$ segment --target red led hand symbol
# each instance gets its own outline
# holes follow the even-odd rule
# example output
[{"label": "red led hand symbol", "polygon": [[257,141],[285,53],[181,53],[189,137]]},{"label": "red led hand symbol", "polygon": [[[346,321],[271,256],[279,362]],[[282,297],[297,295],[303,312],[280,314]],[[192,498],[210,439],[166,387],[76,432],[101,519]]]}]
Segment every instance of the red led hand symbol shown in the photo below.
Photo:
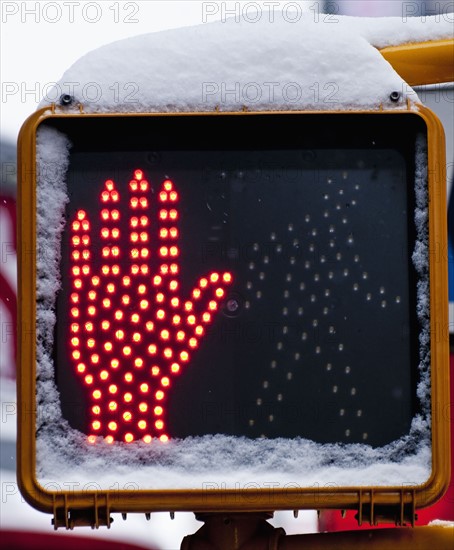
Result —
[{"label": "red led hand symbol", "polygon": [[[151,234],[154,225],[149,216],[149,199],[150,187],[141,170],[136,170],[129,184],[129,205],[120,208],[120,195],[113,181],[107,180],[101,193],[101,248],[91,246],[91,223],[85,210],[79,210],[71,225],[71,271],[70,318],[71,361],[86,385],[89,407],[90,429],[89,442],[102,435],[109,444],[116,440],[130,442],[140,439],[150,443],[155,436],[166,442],[166,400],[173,378],[184,372],[218,309],[227,285],[232,281],[232,274],[213,272],[200,279],[186,301],[179,297],[179,268],[178,192],[170,179],[163,182],[158,197],[158,235]],[[157,244],[154,250],[149,247],[153,239]],[[100,251],[100,258],[93,258],[93,253]]]}]

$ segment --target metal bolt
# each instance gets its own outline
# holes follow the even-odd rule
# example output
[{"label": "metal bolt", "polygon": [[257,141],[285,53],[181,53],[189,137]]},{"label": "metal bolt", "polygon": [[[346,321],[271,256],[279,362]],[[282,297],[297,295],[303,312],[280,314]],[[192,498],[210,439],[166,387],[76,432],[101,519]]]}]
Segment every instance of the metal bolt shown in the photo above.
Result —
[{"label": "metal bolt", "polygon": [[67,94],[62,94],[60,97],[60,104],[64,106],[68,106],[72,104],[74,99],[71,95]]}]

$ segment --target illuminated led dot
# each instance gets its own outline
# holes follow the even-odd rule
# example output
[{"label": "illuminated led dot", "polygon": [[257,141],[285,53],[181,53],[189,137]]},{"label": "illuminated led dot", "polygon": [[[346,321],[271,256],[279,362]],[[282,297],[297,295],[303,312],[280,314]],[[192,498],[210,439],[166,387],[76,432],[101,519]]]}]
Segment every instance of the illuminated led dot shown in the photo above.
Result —
[{"label": "illuminated led dot", "polygon": [[114,265],[113,267],[112,265],[112,272],[114,275],[118,275],[120,271],[120,267],[118,265]]},{"label": "illuminated led dot", "polygon": [[209,302],[208,307],[211,311],[215,311],[217,308],[217,302],[216,302],[213,300]]},{"label": "illuminated led dot", "polygon": [[180,365],[176,363],[174,363],[171,365],[171,369],[172,373],[176,374],[177,373],[180,371]]},{"label": "illuminated led dot", "polygon": [[164,209],[161,209],[159,213],[159,218],[162,220],[166,220],[168,217],[168,211]]},{"label": "illuminated led dot", "polygon": [[146,421],[144,420],[140,420],[138,423],[138,425],[139,429],[143,429],[142,430],[146,429],[147,425]]},{"label": "illuminated led dot", "polygon": [[104,345],[104,349],[107,351],[112,351],[113,347],[112,343],[110,342],[106,342]]},{"label": "illuminated led dot", "polygon": [[117,423],[113,421],[112,421],[110,422],[109,422],[108,426],[109,430],[114,431],[118,430],[117,429]]},{"label": "illuminated led dot", "polygon": [[118,210],[112,210],[111,215],[112,219],[116,221],[119,220],[120,216],[120,214]]},{"label": "illuminated led dot", "polygon": [[137,197],[132,197],[130,200],[130,207],[134,209],[138,207],[139,201]]},{"label": "illuminated led dot", "polygon": [[88,332],[92,332],[94,330],[94,326],[93,323],[89,322],[86,322],[84,326],[86,331]]},{"label": "illuminated led dot", "polygon": [[132,217],[130,221],[130,223],[131,227],[136,228],[139,224],[139,219],[136,217]]},{"label": "illuminated led dot", "polygon": [[81,356],[81,354],[79,350],[75,350],[72,352],[72,356],[75,360],[79,360]]},{"label": "illuminated led dot", "polygon": [[129,433],[125,434],[124,438],[126,443],[129,443],[133,441],[134,439],[134,438],[133,434]]},{"label": "illuminated led dot", "polygon": [[80,341],[79,338],[73,337],[75,338],[71,338],[71,344],[74,346],[78,346]]},{"label": "illuminated led dot", "polygon": [[98,286],[100,283],[100,278],[98,276],[94,276],[92,279],[92,282],[93,286]]},{"label": "illuminated led dot", "polygon": [[153,376],[158,376],[160,372],[160,368],[158,366],[154,366],[151,368],[151,372]]},{"label": "illuminated led dot", "polygon": [[146,435],[143,437],[143,441],[148,444],[152,442],[152,438],[151,435]]},{"label": "illuminated led dot", "polygon": [[173,356],[173,352],[171,348],[165,348],[163,353],[166,358],[171,358]]},{"label": "illuminated led dot", "polygon": [[162,264],[160,267],[160,272],[163,274],[167,274],[169,271],[169,266],[166,264]]},{"label": "illuminated led dot", "polygon": [[138,249],[132,249],[130,254],[133,259],[138,259],[140,254]]},{"label": "illuminated led dot", "polygon": [[91,444],[97,443],[96,442],[96,436],[93,435],[89,435],[87,438],[88,442]]},{"label": "illuminated led dot", "polygon": [[227,283],[230,283],[232,280],[232,275],[229,273],[224,273],[223,276],[223,281]]},{"label": "illuminated led dot", "polygon": [[131,273],[135,275],[138,274],[140,269],[139,266],[134,264],[134,265],[131,266]]},{"label": "illuminated led dot", "polygon": [[132,401],[133,397],[131,393],[127,392],[128,393],[125,393],[123,398],[125,402],[129,402],[128,403]]},{"label": "illuminated led dot", "polygon": [[163,429],[164,425],[163,421],[161,420],[159,420],[155,422],[155,425],[156,429],[161,430]]},{"label": "illuminated led dot", "polygon": [[130,296],[128,295],[123,295],[122,298],[122,303],[125,305],[129,305],[130,303]]},{"label": "illuminated led dot", "polygon": [[163,377],[161,380],[161,382],[162,386],[167,387],[170,385],[170,381],[168,377]]},{"label": "illuminated led dot", "polygon": [[149,385],[146,383],[142,383],[140,386],[140,391],[143,393],[147,393],[149,390]]},{"label": "illuminated led dot", "polygon": [[92,394],[94,399],[100,399],[101,397],[101,391],[99,390],[94,390]]},{"label": "illuminated led dot", "polygon": [[148,347],[148,353],[151,353],[149,354],[153,355],[157,353],[157,348],[155,344],[150,344]]},{"label": "illuminated led dot", "polygon": [[71,332],[74,333],[78,333],[80,329],[80,326],[76,323],[72,323],[71,326]]},{"label": "illuminated led dot", "polygon": [[189,359],[189,354],[185,351],[184,351],[180,353],[180,359],[185,362],[187,362]]},{"label": "illuminated led dot", "polygon": [[178,247],[174,246],[173,245],[170,249],[170,254],[173,258],[174,257],[178,256],[179,252],[179,251]]},{"label": "illuminated led dot", "polygon": [[158,276],[155,276],[153,279],[153,284],[156,286],[160,285],[162,282],[162,277]]},{"label": "illuminated led dot", "polygon": [[199,336],[203,335],[204,331],[204,328],[202,326],[198,325],[197,327],[196,325],[195,332],[197,336]]},{"label": "illuminated led dot", "polygon": [[172,184],[171,180],[165,180],[163,184],[163,187],[165,191],[171,191],[173,188],[173,182]]},{"label": "illuminated led dot", "polygon": [[103,247],[102,250],[102,256],[104,257],[108,257],[110,254],[110,248],[108,247]]},{"label": "illuminated led dot", "polygon": [[143,176],[143,171],[139,169],[136,169],[134,172],[134,178],[139,181],[142,180]]},{"label": "illuminated led dot", "polygon": [[78,276],[80,275],[81,271],[80,267],[76,267],[78,266],[74,267],[73,267],[72,271],[73,275],[77,277]]},{"label": "illuminated led dot", "polygon": [[148,201],[145,197],[141,197],[139,202],[140,202],[141,207],[143,208],[147,208],[148,206]]},{"label": "illuminated led dot", "polygon": [[170,336],[170,334],[168,330],[162,330],[160,334],[161,338],[164,340],[168,340]]},{"label": "illuminated led dot", "polygon": [[77,216],[78,220],[82,220],[86,218],[86,212],[84,210],[80,210],[77,212]]},{"label": "illuminated led dot", "polygon": [[89,375],[85,376],[85,382],[87,385],[91,385],[93,382],[93,377],[92,375]]},{"label": "illuminated led dot", "polygon": [[173,325],[178,326],[181,322],[181,316],[178,315],[174,315],[172,319],[172,321]]},{"label": "illuminated led dot", "polygon": [[156,300],[159,304],[160,303],[164,302],[164,294],[162,293],[158,293],[156,296]]},{"label": "illuminated led dot", "polygon": [[175,202],[177,200],[178,196],[177,192],[174,191],[169,194],[170,201]]},{"label": "illuminated led dot", "polygon": [[141,412],[146,412],[148,410],[148,406],[147,403],[141,402],[143,403],[140,403],[138,407]]},{"label": "illuminated led dot", "polygon": [[124,286],[129,286],[131,283],[131,278],[129,276],[125,276],[122,278],[122,282]]},{"label": "illuminated led dot", "polygon": [[164,239],[168,237],[169,232],[168,229],[164,228],[162,229],[161,229],[159,234],[160,238]]},{"label": "illuminated led dot", "polygon": [[138,290],[139,294],[145,294],[146,292],[146,285],[142,284],[140,286],[139,284]]},{"label": "illuminated led dot", "polygon": [[113,384],[109,386],[109,392],[112,394],[116,394],[118,391],[118,387],[114,384]]},{"label": "illuminated led dot", "polygon": [[105,380],[109,377],[109,373],[105,370],[102,370],[100,374],[100,378],[103,380]]},{"label": "illuminated led dot", "polygon": [[215,292],[216,296],[219,298],[223,297],[225,293],[225,291],[221,288],[217,288]]},{"label": "illuminated led dot", "polygon": [[91,290],[88,294],[89,299],[91,300],[95,300],[97,295],[95,291]]},{"label": "illuminated led dot", "polygon": [[178,236],[178,230],[175,228],[171,228],[169,232],[172,239],[176,239]]},{"label": "illuminated led dot", "polygon": [[100,421],[97,420],[92,422],[92,428],[95,430],[99,430],[101,428],[101,424]]},{"label": "illuminated led dot", "polygon": [[119,320],[123,319],[124,314],[123,313],[121,310],[117,310],[114,315],[116,320]]},{"label": "illuminated led dot", "polygon": [[141,340],[141,334],[139,333],[134,333],[133,336],[133,341],[136,342],[140,342]]},{"label": "illuminated led dot", "polygon": [[149,273],[149,269],[148,265],[144,264],[142,264],[140,268],[140,270],[143,275],[147,275]]},{"label": "illuminated led dot", "polygon": [[132,314],[131,317],[131,322],[136,323],[138,323],[140,320],[140,316],[137,314]]},{"label": "illuminated led dot", "polygon": [[75,288],[80,289],[82,286],[82,281],[80,279],[76,279],[74,282],[74,284]]},{"label": "illuminated led dot", "polygon": [[114,440],[113,436],[109,435],[105,437],[105,441],[107,444],[111,444],[115,441]]},{"label": "illuminated led dot", "polygon": [[177,334],[177,340],[180,341],[184,341],[185,337],[185,333],[182,331],[178,331]]},{"label": "illuminated led dot", "polygon": [[73,308],[72,307],[71,312],[72,317],[76,317],[75,318],[79,317],[79,309],[77,308]]},{"label": "illuminated led dot", "polygon": [[190,315],[189,317],[188,315],[187,321],[189,325],[194,325],[196,323],[196,319],[194,315]]},{"label": "illuminated led dot", "polygon": [[133,377],[132,373],[126,373],[124,376],[125,381],[128,382],[132,382],[133,378]]},{"label": "illuminated led dot", "polygon": [[110,216],[110,212],[106,209],[103,209],[101,212],[101,216],[103,220],[108,220]]},{"label": "illuminated led dot", "polygon": [[198,344],[196,338],[190,338],[189,341],[189,346],[192,348],[196,348]]},{"label": "illuminated led dot", "polygon": [[148,308],[149,304],[150,303],[146,300],[141,300],[139,304],[140,308],[143,310]]},{"label": "illuminated led dot", "polygon": [[101,201],[103,202],[107,202],[109,200],[110,196],[109,192],[107,191],[103,191],[101,194]]},{"label": "illuminated led dot", "polygon": [[82,363],[81,363],[77,365],[77,371],[80,373],[84,373],[86,369],[86,365]]},{"label": "illuminated led dot", "polygon": [[110,195],[113,201],[114,202],[118,202],[119,198],[119,193],[116,191],[112,191]]},{"label": "illuminated led dot", "polygon": [[148,321],[146,324],[146,330],[150,332],[154,330],[154,323],[152,321]]},{"label": "illuminated led dot", "polygon": [[162,190],[159,194],[159,198],[161,202],[163,202],[167,201],[168,197],[168,196],[167,192],[163,191]]},{"label": "illuminated led dot", "polygon": [[134,363],[135,367],[139,368],[143,367],[144,362],[142,358],[136,358],[134,361]]},{"label": "illuminated led dot", "polygon": [[79,236],[74,236],[72,239],[72,243],[74,246],[78,246],[80,244],[81,240]]},{"label": "illuminated led dot", "polygon": [[161,320],[165,318],[165,311],[161,309],[157,311],[156,316],[157,318]]},{"label": "illuminated led dot", "polygon": [[180,302],[178,298],[177,297],[173,297],[171,300],[171,303],[172,307],[178,307]]},{"label": "illuminated led dot", "polygon": [[80,258],[80,252],[78,251],[74,251],[72,254],[72,258],[75,260],[79,260]]},{"label": "illuminated led dot", "polygon": [[140,219],[140,224],[143,228],[144,227],[148,226],[149,221],[147,216],[141,216]]},{"label": "illuminated led dot", "polygon": [[72,228],[74,231],[78,231],[80,229],[81,225],[79,221],[74,221],[72,224]]},{"label": "illuminated led dot", "polygon": [[166,247],[162,247],[159,249],[159,253],[161,257],[167,257],[169,252],[168,248]]},{"label": "illuminated led dot", "polygon": [[127,346],[123,347],[123,351],[122,349],[124,355],[127,356],[131,355],[132,349],[131,351],[131,347]]},{"label": "illuminated led dot", "polygon": [[115,291],[115,285],[113,283],[109,283],[107,286],[107,291],[110,293],[114,293]]},{"label": "illuminated led dot", "polygon": [[99,405],[96,405],[92,407],[92,410],[93,414],[98,415],[101,413],[101,409]]},{"label": "illuminated led dot", "polygon": [[125,411],[122,416],[124,418],[122,419],[129,423],[132,419],[132,413],[128,411]]},{"label": "illuminated led dot", "polygon": [[142,248],[140,252],[140,256],[143,258],[148,258],[149,256],[149,250],[146,248]]},{"label": "illuminated led dot", "polygon": [[90,359],[93,364],[98,364],[99,362],[99,355],[95,354],[91,355]]},{"label": "illuminated led dot", "polygon": [[90,239],[88,235],[84,235],[82,238],[82,243],[86,246],[88,246],[90,243]]},{"label": "illuminated led dot", "polygon": [[112,411],[116,411],[118,407],[118,406],[117,402],[113,401],[110,401],[108,405],[109,410]]},{"label": "illuminated led dot", "polygon": [[82,266],[82,272],[84,275],[88,275],[90,272],[90,267],[86,265]]},{"label": "illuminated led dot", "polygon": [[202,316],[202,320],[206,323],[208,323],[211,319],[211,314],[207,312],[204,312]]},{"label": "illuminated led dot", "polygon": [[110,327],[110,322],[106,320],[104,320],[103,322],[102,320],[101,326],[103,330],[108,330]]},{"label": "illuminated led dot", "polygon": [[111,305],[111,300],[108,298],[104,298],[102,302],[104,308],[109,308]]},{"label": "illuminated led dot", "polygon": [[171,220],[176,220],[178,218],[178,214],[177,210],[173,209],[169,211],[169,216]]},{"label": "illuminated led dot", "polygon": [[174,275],[178,273],[179,269],[177,264],[171,264],[170,267],[170,272]]},{"label": "illuminated led dot", "polygon": [[110,364],[113,369],[117,369],[119,367],[120,363],[118,359],[112,359]]},{"label": "illuminated led dot", "polygon": [[92,338],[91,338],[87,340],[87,345],[89,348],[93,348],[95,345],[95,340]]},{"label": "illuminated led dot", "polygon": [[189,301],[185,302],[185,303],[184,307],[186,311],[192,311],[193,307],[193,303]]},{"label": "illuminated led dot", "polygon": [[169,439],[169,437],[165,434],[164,434],[159,437],[161,438],[159,438],[162,443],[167,443]]},{"label": "illuminated led dot", "polygon": [[164,392],[160,390],[158,390],[155,395],[155,397],[158,401],[163,400],[164,396]]}]

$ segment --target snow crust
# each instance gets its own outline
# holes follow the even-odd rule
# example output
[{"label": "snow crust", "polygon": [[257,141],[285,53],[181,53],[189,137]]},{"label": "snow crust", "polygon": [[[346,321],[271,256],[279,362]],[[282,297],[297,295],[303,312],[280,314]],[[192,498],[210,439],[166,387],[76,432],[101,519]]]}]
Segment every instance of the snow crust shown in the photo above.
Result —
[{"label": "snow crust", "polygon": [[[448,38],[453,35],[453,24],[449,17],[407,18],[405,22],[399,17],[384,18],[320,17],[317,21],[312,14],[306,14],[294,24],[275,13],[274,20],[262,17],[255,25],[248,20],[231,18],[225,21],[144,35],[112,43],[87,54],[75,63],[43,100],[40,108],[58,101],[63,90],[75,97],[71,110],[81,104],[86,112],[210,111],[216,108],[227,112],[245,107],[252,110],[314,109],[318,110],[378,108],[380,104],[387,108],[403,108],[408,96],[413,101],[419,101],[415,93],[383,58],[376,48],[410,42]],[[400,101],[392,103],[389,96],[394,90],[401,93]]]},{"label": "snow crust", "polygon": [[[415,220],[418,238],[412,259],[419,276],[418,312],[421,328],[418,396],[422,405],[422,413],[414,418],[409,434],[383,448],[375,449],[367,445],[318,444],[304,439],[252,440],[219,435],[173,440],[165,444],[123,443],[88,445],[85,435],[72,429],[62,417],[51,355],[55,322],[55,300],[61,283],[59,279],[60,244],[67,196],[65,178],[68,165],[70,144],[65,136],[53,129],[41,127],[37,139],[38,187],[37,194],[39,230],[38,236],[37,385],[38,405],[37,428],[37,478],[44,487],[57,490],[70,479],[78,490],[85,487],[109,489],[127,480],[128,488],[149,489],[285,488],[332,484],[340,486],[421,484],[429,478],[431,471],[430,422],[430,371],[428,303],[427,197],[426,146],[422,137],[417,146],[416,203]],[[333,82],[339,86],[339,103],[315,103],[313,90],[305,91],[300,101],[290,104],[277,99],[254,103],[254,109],[305,108],[317,109],[377,107],[382,101],[387,108],[402,108],[405,92],[400,103],[391,105],[388,98],[391,91],[409,89],[369,42],[380,45],[448,36],[446,26],[416,21],[401,30],[402,21],[355,20],[339,17],[343,22],[334,29],[308,22],[303,30],[300,25],[219,23],[148,35],[112,44],[85,56],[64,75],[62,81],[97,82],[104,92],[99,101],[89,103],[76,95],[77,100],[83,102],[85,111],[136,111],[206,110],[220,105],[214,96],[202,102],[202,82],[275,82],[301,81],[303,86]],[[138,80],[137,103],[112,102],[107,94],[114,78],[123,84]],[[240,103],[230,93],[221,109],[235,110],[246,103],[242,97]]]}]

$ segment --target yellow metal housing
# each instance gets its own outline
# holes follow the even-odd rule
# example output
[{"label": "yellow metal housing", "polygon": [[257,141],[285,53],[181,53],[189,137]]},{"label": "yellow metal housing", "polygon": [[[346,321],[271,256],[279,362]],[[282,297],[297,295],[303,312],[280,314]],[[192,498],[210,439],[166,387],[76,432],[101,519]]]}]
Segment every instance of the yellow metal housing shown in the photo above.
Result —
[{"label": "yellow metal housing", "polygon": [[[40,510],[54,515],[54,526],[70,528],[79,525],[109,525],[111,512],[193,511],[198,512],[250,512],[295,509],[329,508],[334,509],[357,509],[360,524],[367,521],[373,524],[383,518],[401,524],[414,521],[415,509],[430,505],[443,495],[449,484],[450,454],[449,421],[440,411],[446,411],[449,404],[449,366],[447,296],[447,260],[443,251],[447,251],[444,134],[441,124],[432,112],[423,106],[414,106],[407,110],[390,110],[385,113],[421,117],[427,126],[428,138],[430,277],[432,412],[432,475],[427,482],[419,486],[311,488],[264,490],[254,489],[239,491],[233,489],[205,491],[201,490],[55,491],[44,489],[37,480],[36,467],[36,300],[36,133],[40,124],[48,119],[69,117],[200,116],[255,116],[255,113],[241,112],[237,113],[139,114],[102,114],[64,113],[54,109],[44,109],[31,116],[22,127],[19,138],[18,180],[19,184],[19,289],[18,456],[18,478],[22,494],[31,505]],[[352,117],[363,113],[379,117],[384,111],[372,111],[350,112]],[[307,116],[317,116],[318,112],[308,112]],[[330,116],[336,117],[340,112],[332,112]],[[270,112],[265,115],[272,117],[275,113]]]}]

